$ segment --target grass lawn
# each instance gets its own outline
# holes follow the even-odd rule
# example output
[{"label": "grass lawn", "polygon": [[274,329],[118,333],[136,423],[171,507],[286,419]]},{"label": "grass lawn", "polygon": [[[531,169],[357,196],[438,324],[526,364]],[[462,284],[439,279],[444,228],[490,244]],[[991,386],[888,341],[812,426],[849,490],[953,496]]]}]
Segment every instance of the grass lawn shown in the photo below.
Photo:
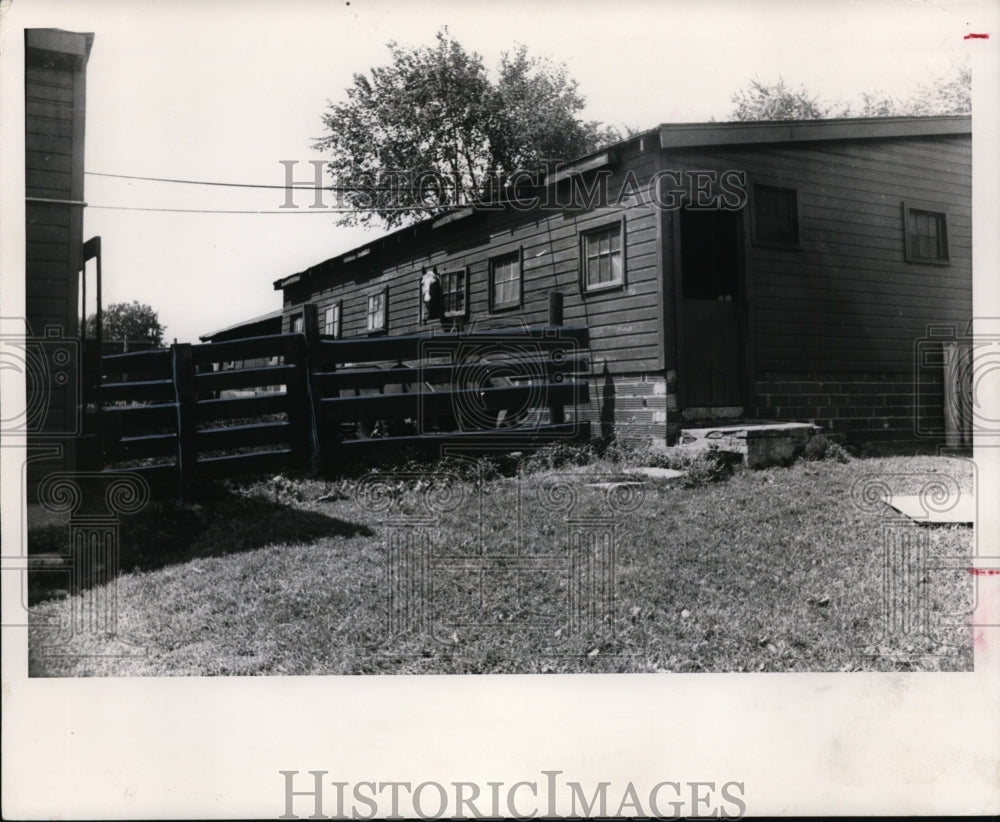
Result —
[{"label": "grass lawn", "polygon": [[[962,626],[972,606],[972,577],[965,570],[933,570],[906,579],[926,599],[930,630],[901,633],[885,623],[883,531],[927,540],[928,558],[970,556],[973,529],[963,526],[918,526],[878,503],[864,509],[851,495],[862,477],[881,475],[895,493],[914,493],[933,476],[952,477],[965,492],[973,488],[970,462],[938,457],[892,457],[838,462],[827,460],[757,471],[739,468],[728,478],[703,484],[649,478],[641,488],[645,498],[627,503],[639,485],[609,490],[590,485],[623,467],[605,463],[438,483],[425,476],[396,476],[380,496],[359,480],[322,481],[274,478],[216,491],[197,505],[155,504],[121,522],[120,574],[115,585],[67,596],[67,575],[51,555],[66,550],[66,523],[39,522],[29,532],[30,553],[50,556],[50,570],[30,579],[29,673],[36,676],[599,672],[972,670],[971,632]],[[573,530],[605,526],[572,519],[609,514],[608,493],[622,495],[616,521],[615,565],[571,583],[568,543]],[[118,636],[62,631],[72,612],[114,594]],[[389,597],[415,569],[424,573],[424,595],[389,605]],[[398,564],[404,539],[431,546],[425,566]],[[566,619],[575,597],[597,605],[579,625]],[[588,548],[577,548],[577,557],[595,556]]]}]

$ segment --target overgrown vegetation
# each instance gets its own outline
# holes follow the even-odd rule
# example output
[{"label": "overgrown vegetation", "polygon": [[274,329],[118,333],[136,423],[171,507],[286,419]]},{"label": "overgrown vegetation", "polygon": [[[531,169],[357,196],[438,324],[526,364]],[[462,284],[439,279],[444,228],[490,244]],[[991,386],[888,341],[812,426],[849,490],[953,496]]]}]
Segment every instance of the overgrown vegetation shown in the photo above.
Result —
[{"label": "overgrown vegetation", "polygon": [[[969,630],[943,616],[971,608],[971,576],[960,571],[931,573],[924,584],[933,632],[885,636],[882,527],[921,529],[884,506],[858,507],[856,486],[865,476],[882,476],[897,490],[913,494],[921,477],[949,476],[971,491],[972,471],[967,462],[942,458],[902,458],[841,461],[841,450],[829,441],[807,459],[787,468],[746,471],[718,454],[646,451],[612,443],[554,445],[533,454],[428,463],[415,455],[402,455],[391,471],[365,469],[333,481],[276,476],[208,488],[197,505],[156,504],[122,522],[120,568],[116,586],[119,638],[86,633],[61,638],[44,624],[67,620],[71,607],[90,606],[108,590],[99,588],[68,597],[68,575],[57,556],[66,546],[66,524],[49,522],[30,531],[30,549],[47,570],[33,575],[29,667],[32,675],[106,675],[734,671],[970,670],[972,662]],[[570,627],[567,609],[572,583],[567,575],[571,531],[586,517],[605,516],[618,504],[614,599],[598,603],[599,620]],[[388,547],[423,532],[432,545],[427,625],[395,626],[387,620],[393,559]],[[927,530],[930,556],[968,556],[973,545],[969,528],[948,525]],[[686,470],[684,477],[639,483],[631,470],[642,465]],[[456,570],[473,559],[490,564],[485,576]],[[527,556],[548,558],[533,572],[521,571]],[[77,656],[50,656],[43,651],[54,643]]]}]

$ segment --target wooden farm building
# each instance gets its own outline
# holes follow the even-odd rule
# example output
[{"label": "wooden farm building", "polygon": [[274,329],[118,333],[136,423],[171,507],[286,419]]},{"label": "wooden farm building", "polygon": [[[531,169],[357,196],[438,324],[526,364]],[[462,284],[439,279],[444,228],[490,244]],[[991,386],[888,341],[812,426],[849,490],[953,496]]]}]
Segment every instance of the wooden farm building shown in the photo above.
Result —
[{"label": "wooden farm building", "polygon": [[26,231],[26,398],[30,456],[29,479],[37,480],[39,472],[74,467],[81,428],[79,336],[80,330],[80,272],[83,267],[84,152],[86,69],[94,35],[51,29],[29,29],[25,31],[25,155]]},{"label": "wooden farm building", "polygon": [[[850,440],[902,444],[943,433],[943,369],[939,358],[925,368],[914,361],[920,346],[942,347],[955,329],[960,336],[971,318],[971,124],[968,116],[663,125],[562,167],[527,197],[494,208],[466,208],[415,224],[275,282],[283,294],[283,331],[296,331],[313,322],[319,334],[346,338],[436,330],[546,324],[550,291],[562,293],[565,324],[590,328],[592,420],[611,421],[616,435],[633,440],[673,442],[682,426],[701,420],[811,421]],[[443,320],[424,320],[422,278],[433,269],[443,298]]]}]

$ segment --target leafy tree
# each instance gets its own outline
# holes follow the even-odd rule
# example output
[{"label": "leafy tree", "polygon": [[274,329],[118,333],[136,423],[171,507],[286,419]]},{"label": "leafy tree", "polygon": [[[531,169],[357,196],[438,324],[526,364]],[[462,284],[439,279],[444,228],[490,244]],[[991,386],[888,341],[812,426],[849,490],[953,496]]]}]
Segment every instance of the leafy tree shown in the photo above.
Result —
[{"label": "leafy tree", "polygon": [[480,54],[467,52],[445,29],[438,32],[433,47],[406,49],[390,41],[390,64],[371,69],[368,75],[356,74],[343,102],[329,104],[323,119],[326,133],[313,147],[329,154],[328,168],[347,210],[340,224],[365,224],[378,219],[391,228],[457,205],[480,203],[495,199],[518,178],[517,171],[537,171],[547,163],[569,160],[621,138],[615,129],[578,118],[586,102],[564,66],[529,56],[524,45],[502,56],[495,81],[490,79]]},{"label": "leafy tree", "polygon": [[543,58],[529,57],[526,46],[520,45],[512,52],[502,55],[493,102],[495,127],[489,134],[492,170],[500,172],[508,172],[519,169],[542,169],[548,164],[569,160],[622,139],[622,135],[616,128],[593,121],[580,121],[578,115],[585,105],[585,99],[578,93],[578,83],[569,76],[566,67]]},{"label": "leafy tree", "polygon": [[[111,303],[102,312],[102,338],[106,340],[151,341],[158,346],[162,344],[166,327],[160,324],[157,312],[148,305],[133,301],[129,303]],[[87,319],[87,337],[96,337],[96,314],[91,314]]]},{"label": "leafy tree", "polygon": [[812,119],[840,117],[875,117],[943,115],[971,113],[971,68],[963,63],[933,77],[929,82],[920,84],[908,98],[897,99],[880,90],[861,93],[856,103],[838,104],[824,102],[801,86],[792,89],[780,76],[777,82],[768,84],[754,78],[731,98],[735,106],[728,119],[740,121],[761,120]]},{"label": "leafy tree", "polygon": [[822,104],[802,86],[791,88],[780,76],[777,81],[769,84],[755,78],[748,83],[747,87],[736,92],[730,99],[735,105],[729,119],[739,121],[784,120],[799,119],[820,119],[829,116],[829,107]]}]

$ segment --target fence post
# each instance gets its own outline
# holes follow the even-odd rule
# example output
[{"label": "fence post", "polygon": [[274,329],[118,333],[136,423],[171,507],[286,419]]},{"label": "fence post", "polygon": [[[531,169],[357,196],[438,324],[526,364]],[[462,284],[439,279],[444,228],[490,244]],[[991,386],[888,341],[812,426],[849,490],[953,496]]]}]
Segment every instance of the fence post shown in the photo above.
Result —
[{"label": "fence post", "polygon": [[[563,324],[563,296],[562,292],[556,291],[549,291],[548,321],[549,327],[561,327]],[[550,423],[555,424],[561,424],[565,422],[565,410],[562,404],[555,403],[549,405],[550,419]]]},{"label": "fence post", "polygon": [[308,350],[316,336],[309,333],[310,324],[306,322],[303,334],[293,337],[286,345],[286,365],[290,357],[296,367],[291,383],[285,386],[288,397],[288,420],[292,430],[293,461],[298,465],[316,473],[319,467],[319,441],[316,410],[313,400]]},{"label": "fence post", "polygon": [[187,343],[175,344],[171,346],[172,373],[177,409],[177,447],[178,495],[184,501],[189,494],[192,483],[197,475],[197,434],[195,408],[197,400],[191,344]]}]

